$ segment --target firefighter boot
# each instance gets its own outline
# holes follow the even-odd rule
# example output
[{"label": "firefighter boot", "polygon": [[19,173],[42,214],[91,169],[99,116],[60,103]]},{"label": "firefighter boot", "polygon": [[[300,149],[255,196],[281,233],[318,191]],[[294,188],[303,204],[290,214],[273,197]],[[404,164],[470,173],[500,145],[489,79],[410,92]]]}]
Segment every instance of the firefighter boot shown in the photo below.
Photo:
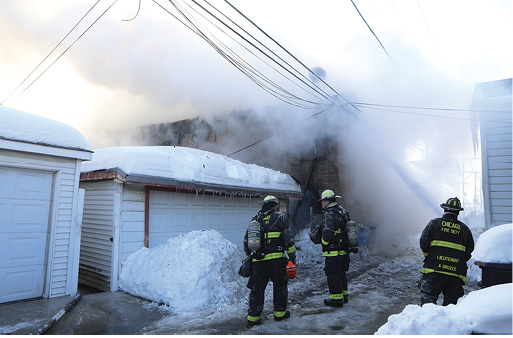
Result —
[{"label": "firefighter boot", "polygon": [[324,302],[325,305],[333,307],[342,307],[344,303],[343,300],[343,299],[338,300],[330,299],[325,299]]},{"label": "firefighter boot", "polygon": [[348,303],[348,295],[344,295],[343,297],[343,301],[344,303]]},{"label": "firefighter boot", "polygon": [[290,317],[290,313],[288,310],[281,316],[276,316],[276,314],[275,312],[274,319],[274,320],[279,321],[286,319]]},{"label": "firefighter boot", "polygon": [[246,326],[248,327],[252,327],[261,323],[261,318],[260,316],[254,317],[256,316],[248,316],[247,319]]}]

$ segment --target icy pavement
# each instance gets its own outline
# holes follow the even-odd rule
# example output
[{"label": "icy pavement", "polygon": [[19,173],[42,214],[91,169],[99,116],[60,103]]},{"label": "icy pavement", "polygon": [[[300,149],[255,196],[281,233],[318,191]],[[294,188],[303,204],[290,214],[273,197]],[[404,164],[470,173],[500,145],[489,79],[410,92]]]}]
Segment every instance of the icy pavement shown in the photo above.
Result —
[{"label": "icy pavement", "polygon": [[[393,245],[373,251],[364,245],[358,254],[350,254],[351,260],[348,276],[349,302],[341,308],[331,308],[324,305],[323,300],[328,297],[328,289],[325,275],[323,270],[324,260],[319,246],[313,245],[306,232],[295,237],[298,250],[297,277],[289,281],[289,309],[291,313],[290,319],[278,322],[274,321],[272,311],[272,282],[266,289],[264,310],[261,324],[250,328],[246,327],[247,304],[249,291],[245,286],[248,280],[237,276],[235,284],[230,278],[224,277],[231,283],[227,284],[221,278],[209,279],[209,283],[196,284],[214,290],[221,284],[231,285],[231,292],[222,291],[228,299],[223,302],[210,302],[191,311],[182,311],[183,306],[173,306],[159,305],[155,300],[147,306],[162,313],[162,318],[147,324],[138,333],[145,334],[294,334],[373,334],[385,323],[391,315],[400,313],[408,304],[420,305],[420,292],[417,286],[424,257],[418,245],[418,236],[403,237],[400,247]],[[204,231],[200,236],[209,236],[208,241],[214,247],[222,247],[224,242],[212,234]],[[469,281],[465,288],[466,293],[478,289],[477,281]],[[201,263],[191,259],[188,264],[195,265]],[[148,283],[159,278],[148,276]],[[155,256],[168,256],[156,251]],[[232,250],[228,245],[221,250]],[[174,296],[166,301],[170,303],[174,300]],[[201,265],[208,261],[203,258]],[[231,271],[223,270],[229,275]]]},{"label": "icy pavement", "polygon": [[[216,232],[204,231],[184,235],[156,248],[140,250],[124,263],[123,284],[126,291],[85,296],[81,303],[55,326],[50,334],[182,334],[202,335],[212,334],[374,334],[385,324],[391,315],[400,313],[409,305],[419,305],[420,293],[417,287],[424,255],[418,247],[418,236],[401,237],[401,246],[389,245],[378,250],[363,245],[358,254],[350,254],[351,260],[348,276],[349,302],[341,308],[331,308],[324,305],[323,300],[328,297],[328,287],[323,269],[324,261],[319,246],[312,245],[306,233],[297,237],[297,277],[289,281],[289,301],[290,319],[278,322],[274,321],[272,311],[272,282],[266,289],[264,310],[261,324],[250,328],[246,326],[247,305],[249,290],[245,286],[248,280],[237,275],[241,252]],[[478,289],[476,276],[480,269],[469,263],[470,269],[464,294]],[[195,250],[195,255],[183,254],[191,252],[190,243],[209,243],[200,250]]]},{"label": "icy pavement", "polygon": [[328,308],[322,302],[328,295],[326,279],[323,270],[323,260],[319,256],[318,265],[314,262],[304,265],[298,263],[298,276],[289,282],[289,308],[292,318],[279,322],[274,321],[272,313],[272,283],[267,287],[261,325],[250,328],[246,328],[247,296],[244,302],[218,312],[207,309],[200,310],[189,316],[174,314],[172,310],[164,306],[160,307],[162,311],[168,311],[168,315],[144,328],[140,333],[149,334],[290,334],[374,334],[387,320],[390,315],[400,313],[407,304],[419,304],[419,291],[417,287],[423,257],[419,250],[407,250],[397,257],[393,258],[376,255],[363,255],[354,257],[348,273],[350,301],[341,308]]}]

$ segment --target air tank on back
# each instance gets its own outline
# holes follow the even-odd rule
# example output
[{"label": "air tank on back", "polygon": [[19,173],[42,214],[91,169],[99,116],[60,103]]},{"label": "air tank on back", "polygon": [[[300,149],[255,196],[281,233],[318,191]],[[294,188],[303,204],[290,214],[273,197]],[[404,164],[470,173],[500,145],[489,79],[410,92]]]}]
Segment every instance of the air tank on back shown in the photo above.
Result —
[{"label": "air tank on back", "polygon": [[261,246],[261,231],[260,224],[257,220],[252,220],[248,225],[248,247],[250,251],[255,252],[259,250]]},{"label": "air tank on back", "polygon": [[346,230],[348,237],[348,243],[350,247],[358,247],[359,243],[358,235],[357,226],[356,222],[352,221],[348,221],[346,225]]}]

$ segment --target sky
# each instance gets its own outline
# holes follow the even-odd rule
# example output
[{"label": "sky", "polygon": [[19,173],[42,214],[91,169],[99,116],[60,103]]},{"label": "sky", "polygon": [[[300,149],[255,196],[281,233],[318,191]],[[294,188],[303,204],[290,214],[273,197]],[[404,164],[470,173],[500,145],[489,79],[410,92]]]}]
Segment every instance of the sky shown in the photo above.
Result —
[{"label": "sky", "polygon": [[[275,136],[260,144],[274,154],[269,158],[279,161],[292,150],[311,149],[313,139],[334,136],[341,152],[339,164],[343,171],[344,197],[351,215],[358,220],[394,228],[394,233],[416,231],[438,213],[439,204],[456,195],[465,203],[476,196],[463,196],[460,161],[475,156],[468,112],[457,110],[419,110],[411,107],[461,109],[470,108],[475,83],[511,78],[513,71],[513,8],[510,0],[460,0],[442,1],[380,0],[354,1],[367,24],[350,1],[327,0],[315,5],[308,1],[233,1],[229,2],[260,28],[253,26],[225,2],[218,0],[209,2],[253,36],[242,35],[278,63],[274,63],[239,38],[233,40],[220,29],[188,7],[192,2],[173,1],[200,30],[195,32],[170,14],[186,22],[168,0],[106,0],[48,1],[26,0],[16,1],[0,0],[0,41],[5,48],[0,49],[0,102],[7,106],[69,124],[82,133],[94,149],[116,146],[142,145],[125,128],[197,117],[212,119],[220,114],[248,109],[270,124]],[[309,84],[307,68],[322,67],[325,71],[324,83],[315,78]],[[338,107],[312,117],[324,109],[328,102]],[[246,74],[227,61],[218,51],[238,65]],[[239,149],[248,140],[234,139]],[[233,157],[246,163],[243,152]],[[323,96],[311,90],[313,84],[317,85]],[[217,50],[199,36],[201,31]],[[424,161],[422,166],[412,164],[411,160]],[[268,106],[281,107],[270,114]],[[200,4],[215,12],[205,1]],[[64,40],[44,62],[45,57]],[[29,76],[40,62],[42,66]]]},{"label": "sky", "polygon": [[[234,110],[281,103],[278,99],[256,85],[212,49],[209,45],[167,12],[177,13],[167,0],[144,1],[132,0],[101,0],[75,30],[12,96],[8,96],[36,67],[94,4],[97,0],[51,0],[43,2],[35,0],[10,1],[1,0],[0,21],[2,50],[0,54],[0,100],[4,105],[51,118],[71,125],[83,132],[96,148],[109,145],[96,137],[95,130],[105,126],[120,126],[171,121],[198,116],[207,116]],[[388,53],[387,55],[350,1],[325,1],[314,6],[308,1],[269,1],[250,2],[237,0],[230,2],[308,67],[321,67],[327,71],[326,81],[343,97],[353,102],[459,108],[468,109],[475,83],[511,77],[513,53],[511,44],[513,29],[511,0],[481,1],[477,0],[429,1],[354,1],[359,10]],[[232,18],[239,18],[223,1],[212,1],[214,5]],[[112,7],[86,32],[87,27],[113,3]],[[19,94],[54,61],[53,65],[24,92]],[[247,56],[248,60],[259,69],[265,68]],[[84,35],[71,47],[72,42],[85,31]],[[275,45],[260,37],[267,46]],[[272,80],[279,78],[271,73]],[[69,47],[56,62],[57,57]]]}]

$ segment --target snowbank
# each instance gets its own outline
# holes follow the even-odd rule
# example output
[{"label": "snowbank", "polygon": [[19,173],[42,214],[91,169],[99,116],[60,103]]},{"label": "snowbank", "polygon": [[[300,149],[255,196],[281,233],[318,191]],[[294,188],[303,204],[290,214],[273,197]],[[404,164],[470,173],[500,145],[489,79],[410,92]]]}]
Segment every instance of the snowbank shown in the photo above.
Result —
[{"label": "snowbank", "polygon": [[0,139],[24,142],[58,147],[70,149],[91,151],[91,144],[85,139],[81,133],[74,128],[66,124],[53,120],[3,106],[0,106]]},{"label": "snowbank", "polygon": [[474,252],[472,254],[473,261],[492,263],[512,263],[512,224],[510,223],[493,227],[480,235],[477,241]]},{"label": "snowbank", "polygon": [[223,186],[241,187],[274,190],[301,192],[300,185],[289,175],[270,169],[253,164],[248,164],[214,153],[191,148],[167,146],[132,146],[128,147],[115,147],[95,150],[91,161],[83,163],[81,171],[86,172],[116,168],[120,169],[128,175],[141,175],[172,179],[183,182],[208,183]]},{"label": "snowbank", "polygon": [[237,272],[243,257],[243,253],[237,249],[236,245],[227,240],[214,230],[195,231],[169,239],[166,243],[150,249],[143,248],[131,254],[123,264],[119,280],[119,287],[126,292],[159,303],[164,303],[177,312],[186,312],[201,308],[220,309],[242,300],[247,292],[245,284],[247,280],[240,277]]},{"label": "snowbank", "polygon": [[[143,248],[129,256],[122,266],[119,283],[121,290],[158,303],[166,304],[174,314],[203,320],[207,316],[220,316],[222,320],[238,317],[245,312],[249,292],[246,287],[247,278],[241,278],[237,272],[244,254],[236,246],[214,230],[193,232],[169,239],[166,243],[151,249]],[[460,299],[457,305],[442,306],[431,304],[406,306],[402,312],[388,318],[388,322],[379,328],[375,334],[409,335],[414,334],[462,334],[481,333],[496,334],[501,333],[512,334],[512,283],[498,285],[472,292]],[[293,294],[309,290],[313,280],[311,276],[303,275],[303,267],[322,266],[323,260],[319,245],[313,245],[309,239],[307,230],[303,230],[296,237],[298,272],[299,276],[289,286],[289,292]],[[405,256],[404,261],[393,261],[386,265],[380,265],[370,271],[375,279],[383,283],[382,275],[389,275],[392,268],[409,273],[414,269],[409,261],[413,258]],[[369,283],[369,275],[363,274],[351,282],[351,289],[354,294],[371,294],[375,291],[365,289]],[[326,319],[327,314],[323,312],[317,317],[309,316],[308,327],[323,327]],[[365,260],[366,247],[360,247],[361,251],[358,255],[351,254],[351,268],[354,272],[361,261]],[[272,288],[268,289],[266,297],[266,308],[272,308]],[[358,304],[358,300],[369,302],[368,297],[355,297],[351,304]],[[279,333],[289,332],[285,325]],[[315,271],[323,276],[321,268]],[[322,301],[318,307],[323,308]],[[174,316],[169,320],[176,320]]]},{"label": "snowbank", "polygon": [[459,335],[476,333],[497,334],[512,334],[512,283],[490,287],[469,293],[466,297],[461,298],[456,305],[441,306],[433,304],[426,304],[422,307],[417,305],[409,305],[399,314],[389,317],[388,322],[380,328],[375,334],[401,335],[406,334]]}]

